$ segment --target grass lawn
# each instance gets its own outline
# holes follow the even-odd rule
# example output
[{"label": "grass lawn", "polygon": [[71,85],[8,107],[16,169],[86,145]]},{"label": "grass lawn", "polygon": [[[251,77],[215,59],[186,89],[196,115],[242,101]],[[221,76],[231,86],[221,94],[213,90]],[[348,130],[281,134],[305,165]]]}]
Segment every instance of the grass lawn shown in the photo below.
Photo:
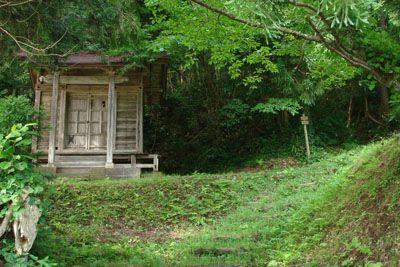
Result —
[{"label": "grass lawn", "polygon": [[335,155],[330,155],[316,163],[297,167],[264,171],[229,173],[216,175],[196,174],[189,176],[150,176],[137,180],[108,180],[58,179],[53,182],[53,190],[45,196],[49,203],[50,208],[33,252],[41,256],[48,255],[62,266],[336,266],[369,266],[398,265],[400,256],[398,244],[400,240],[397,214],[400,206],[400,182],[399,137],[394,137],[389,140]]}]

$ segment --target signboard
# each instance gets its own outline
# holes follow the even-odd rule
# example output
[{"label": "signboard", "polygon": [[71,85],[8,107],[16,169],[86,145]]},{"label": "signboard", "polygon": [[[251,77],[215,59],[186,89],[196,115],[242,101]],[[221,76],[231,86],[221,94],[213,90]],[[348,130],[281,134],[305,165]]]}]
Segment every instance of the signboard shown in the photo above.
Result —
[{"label": "signboard", "polygon": [[301,123],[304,125],[308,125],[309,124],[308,117],[308,115],[307,117],[304,113],[301,117]]}]

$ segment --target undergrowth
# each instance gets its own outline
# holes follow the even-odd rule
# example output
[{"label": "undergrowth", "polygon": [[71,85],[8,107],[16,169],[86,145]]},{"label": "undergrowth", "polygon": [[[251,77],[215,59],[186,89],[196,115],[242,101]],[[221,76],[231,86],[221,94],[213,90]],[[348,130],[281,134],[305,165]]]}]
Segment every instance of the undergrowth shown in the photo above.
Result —
[{"label": "undergrowth", "polygon": [[273,266],[398,266],[400,255],[398,245],[400,241],[398,216],[400,199],[399,180],[400,173],[399,136],[334,156],[328,156],[323,160],[306,166],[252,173],[234,173],[219,175],[168,176],[134,181],[59,181],[55,184],[56,192],[48,196],[54,207],[48,215],[48,228],[40,234],[36,251],[45,253],[60,262],[61,266]]}]

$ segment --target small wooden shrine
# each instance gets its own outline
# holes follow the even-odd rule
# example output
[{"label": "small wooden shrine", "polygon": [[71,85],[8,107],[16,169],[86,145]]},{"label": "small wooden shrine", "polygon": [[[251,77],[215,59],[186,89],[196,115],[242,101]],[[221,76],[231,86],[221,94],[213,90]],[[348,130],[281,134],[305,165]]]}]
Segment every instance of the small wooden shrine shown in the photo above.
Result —
[{"label": "small wooden shrine", "polygon": [[41,119],[39,136],[33,141],[33,151],[42,153],[38,160],[42,166],[60,175],[79,175],[121,177],[139,177],[142,168],[151,168],[158,171],[158,156],[144,153],[143,148],[143,104],[159,102],[165,95],[168,57],[164,56],[158,58],[144,67],[130,70],[121,75],[118,70],[124,66],[124,57],[104,58],[97,54],[80,53],[72,55],[65,59],[60,61],[58,71],[51,71],[47,69],[42,69],[38,71],[31,70],[31,77],[35,94],[35,107],[44,111],[46,115]]}]

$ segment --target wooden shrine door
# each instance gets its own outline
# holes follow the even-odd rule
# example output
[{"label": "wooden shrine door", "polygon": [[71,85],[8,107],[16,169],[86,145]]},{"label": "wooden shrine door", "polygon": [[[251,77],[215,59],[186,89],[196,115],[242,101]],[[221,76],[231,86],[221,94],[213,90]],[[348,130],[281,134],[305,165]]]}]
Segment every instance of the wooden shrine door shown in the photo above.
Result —
[{"label": "wooden shrine door", "polygon": [[88,93],[72,92],[67,92],[66,96],[65,115],[66,113],[65,124],[64,149],[69,150],[106,150],[107,140],[107,102],[108,97],[106,94],[99,92],[94,91]]}]

